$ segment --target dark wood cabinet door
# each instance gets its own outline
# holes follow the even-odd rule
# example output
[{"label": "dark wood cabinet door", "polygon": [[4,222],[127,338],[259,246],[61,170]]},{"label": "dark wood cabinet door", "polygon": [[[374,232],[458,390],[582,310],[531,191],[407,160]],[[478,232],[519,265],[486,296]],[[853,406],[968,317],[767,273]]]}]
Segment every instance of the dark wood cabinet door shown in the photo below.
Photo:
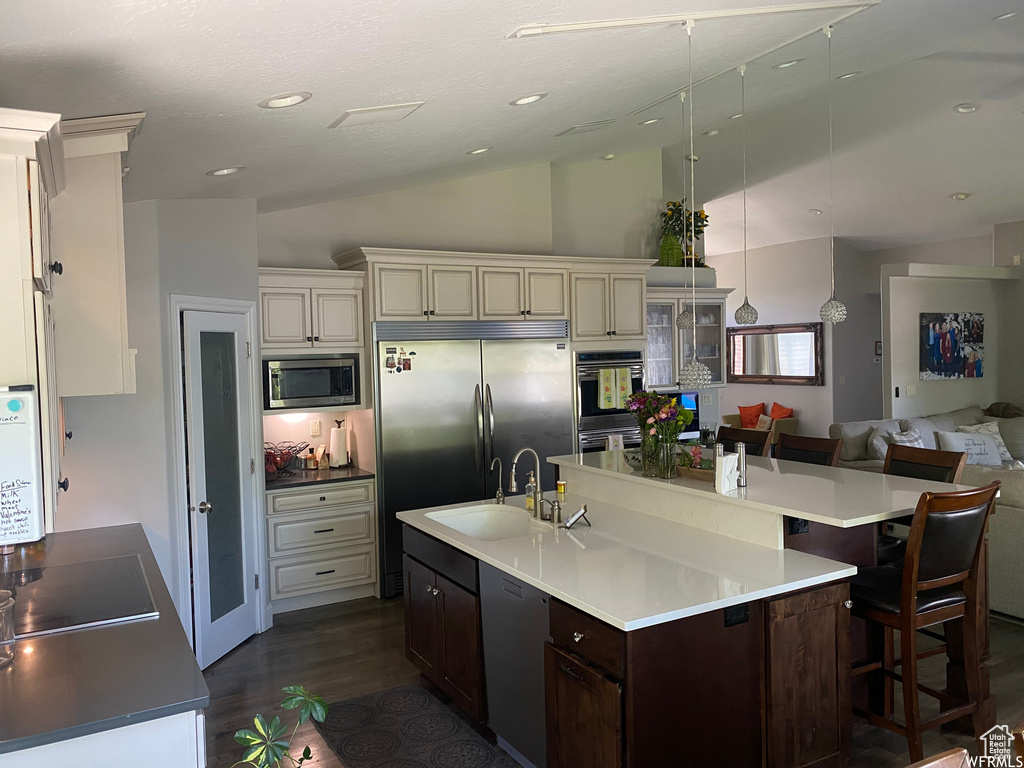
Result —
[{"label": "dark wood cabinet door", "polygon": [[578,661],[568,654],[546,643],[545,648],[545,676],[547,731],[547,768],[622,768],[622,685],[608,678],[598,670]]},{"label": "dark wood cabinet door", "polygon": [[849,585],[844,582],[768,601],[766,612],[766,704],[767,760],[769,768],[791,768],[807,766],[822,768],[845,765],[851,733],[849,608]]},{"label": "dark wood cabinet door", "polygon": [[404,556],[404,594],[406,641],[406,657],[417,666],[425,677],[436,684],[438,683],[439,645],[437,613],[436,576],[433,571],[412,558]]},{"label": "dark wood cabinet door", "polygon": [[484,722],[485,707],[482,647],[480,625],[479,597],[473,594],[438,574],[435,579],[439,593],[436,599],[437,621],[440,644],[438,655],[438,686],[453,698],[453,703],[478,722]]}]

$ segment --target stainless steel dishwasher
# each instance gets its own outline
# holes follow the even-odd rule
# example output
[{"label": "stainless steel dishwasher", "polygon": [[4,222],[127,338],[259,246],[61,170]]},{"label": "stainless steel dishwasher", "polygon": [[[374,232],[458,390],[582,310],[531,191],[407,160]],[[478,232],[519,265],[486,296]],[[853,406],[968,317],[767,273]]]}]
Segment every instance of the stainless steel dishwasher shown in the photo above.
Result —
[{"label": "stainless steel dishwasher", "polygon": [[507,746],[538,768],[546,768],[545,692],[544,683],[544,643],[550,639],[547,594],[485,563],[479,562],[479,576],[484,659],[489,728],[499,737],[499,745]]}]

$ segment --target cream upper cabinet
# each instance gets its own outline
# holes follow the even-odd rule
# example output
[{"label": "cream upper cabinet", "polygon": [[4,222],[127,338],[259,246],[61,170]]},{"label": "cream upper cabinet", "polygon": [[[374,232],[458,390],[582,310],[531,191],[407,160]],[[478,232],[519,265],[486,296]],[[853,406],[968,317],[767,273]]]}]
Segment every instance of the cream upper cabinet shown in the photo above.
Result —
[{"label": "cream upper cabinet", "polygon": [[324,351],[341,350],[348,351],[363,344],[363,328],[362,295],[364,279],[362,273],[295,269],[260,268],[259,275],[261,346],[265,350]]},{"label": "cream upper cabinet", "polygon": [[645,297],[645,277],[637,275],[626,275],[573,272],[572,277],[572,311],[571,332],[573,341],[621,340],[644,339],[646,332]]},{"label": "cream upper cabinet", "polygon": [[566,269],[525,269],[526,298],[526,319],[552,320],[569,318],[569,293],[568,288],[570,272]]},{"label": "cream upper cabinet", "polygon": [[[693,355],[693,340],[696,336],[698,358],[708,367],[712,374],[711,388],[726,386],[725,368],[726,330],[724,322],[726,298],[732,289],[699,288],[694,292],[689,288],[656,287],[648,290],[646,306],[647,322],[646,379],[647,388],[678,388],[678,371]],[[676,315],[691,308],[694,293],[696,297],[696,329],[678,329],[675,324]]]},{"label": "cream upper cabinet", "polygon": [[428,318],[448,320],[477,320],[476,266],[427,266],[429,292],[428,301]]},{"label": "cream upper cabinet", "polygon": [[479,267],[480,320],[518,320],[525,317],[524,270],[499,268]]},{"label": "cream upper cabinet", "polygon": [[427,289],[427,266],[405,265],[397,266],[374,264],[375,302],[375,319],[380,320],[428,320]]},{"label": "cream upper cabinet", "polygon": [[260,288],[261,324],[261,343],[263,347],[298,346],[309,346],[313,340],[310,306],[310,289]]}]

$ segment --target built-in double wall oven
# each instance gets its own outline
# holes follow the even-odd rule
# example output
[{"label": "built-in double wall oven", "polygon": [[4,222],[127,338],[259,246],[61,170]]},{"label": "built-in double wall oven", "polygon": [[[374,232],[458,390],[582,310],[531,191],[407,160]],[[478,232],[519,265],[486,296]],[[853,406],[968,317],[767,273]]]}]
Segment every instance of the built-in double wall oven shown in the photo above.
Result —
[{"label": "built-in double wall oven", "polygon": [[639,429],[634,418],[628,409],[617,407],[619,403],[614,403],[609,407],[602,397],[601,385],[602,371],[610,371],[612,380],[628,372],[630,393],[642,390],[644,385],[644,372],[643,351],[625,351],[576,352],[575,356],[576,394],[578,447],[581,453],[605,450],[609,436],[621,435],[626,448],[638,446],[640,442]]}]

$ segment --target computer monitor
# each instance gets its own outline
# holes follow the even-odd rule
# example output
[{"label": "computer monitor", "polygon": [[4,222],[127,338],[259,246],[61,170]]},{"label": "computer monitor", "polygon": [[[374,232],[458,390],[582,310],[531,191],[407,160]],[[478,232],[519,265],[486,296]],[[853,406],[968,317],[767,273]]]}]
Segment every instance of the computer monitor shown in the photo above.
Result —
[{"label": "computer monitor", "polygon": [[700,424],[699,407],[700,393],[696,391],[689,392],[668,392],[664,394],[677,399],[677,404],[690,410],[693,414],[693,418],[690,424],[680,436],[681,441],[695,440],[700,438]]}]

